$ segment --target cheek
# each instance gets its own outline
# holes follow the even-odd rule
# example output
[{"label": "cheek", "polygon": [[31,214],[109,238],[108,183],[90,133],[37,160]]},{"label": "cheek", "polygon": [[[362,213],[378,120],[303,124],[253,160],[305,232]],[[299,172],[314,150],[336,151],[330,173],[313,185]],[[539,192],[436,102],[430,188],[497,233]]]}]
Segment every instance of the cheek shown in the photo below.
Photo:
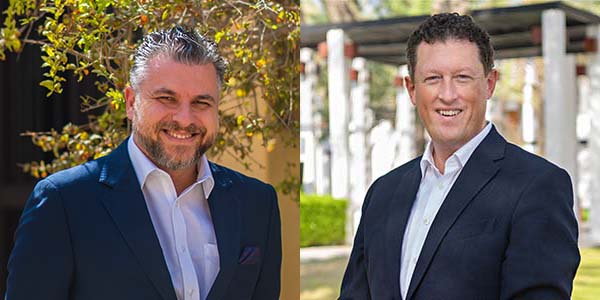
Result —
[{"label": "cheek", "polygon": [[204,125],[208,129],[218,129],[219,123],[218,113],[217,111],[209,110],[211,111],[206,111],[202,113],[201,120],[203,121]]}]

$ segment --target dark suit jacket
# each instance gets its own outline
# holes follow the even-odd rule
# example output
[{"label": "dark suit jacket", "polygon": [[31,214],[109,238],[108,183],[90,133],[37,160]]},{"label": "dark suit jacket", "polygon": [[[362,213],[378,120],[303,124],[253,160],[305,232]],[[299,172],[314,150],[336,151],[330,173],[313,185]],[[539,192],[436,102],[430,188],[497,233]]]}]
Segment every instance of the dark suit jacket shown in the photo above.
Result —
[{"label": "dark suit jacket", "polygon": [[[107,156],[52,175],[37,184],[24,209],[16,235],[15,245],[8,264],[7,300],[30,300],[34,299],[57,300],[77,299],[86,300],[153,300],[177,300],[163,254],[127,151],[127,143],[125,142]],[[217,240],[220,259],[220,270],[207,298],[212,300],[277,299],[279,295],[281,254],[280,222],[276,193],[271,186],[210,162],[215,185],[208,200]]]},{"label": "dark suit jacket", "polygon": [[[577,243],[578,228],[573,209],[573,196],[570,178],[565,171],[543,159],[508,143],[493,129],[473,153],[445,199],[430,228],[412,277],[407,296],[409,300],[455,300],[531,299],[536,300],[570,299],[573,279],[580,259]],[[420,184],[421,174],[419,157],[380,178],[370,187],[363,205],[362,217],[342,285],[340,299],[380,300],[401,299],[399,278],[401,265],[401,245],[408,218]]]}]

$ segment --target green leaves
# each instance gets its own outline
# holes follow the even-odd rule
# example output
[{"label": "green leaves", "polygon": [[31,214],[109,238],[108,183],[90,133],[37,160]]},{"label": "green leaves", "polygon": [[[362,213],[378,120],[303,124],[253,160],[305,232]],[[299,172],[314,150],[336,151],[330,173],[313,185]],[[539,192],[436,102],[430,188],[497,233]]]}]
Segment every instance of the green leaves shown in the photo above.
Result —
[{"label": "green leaves", "polygon": [[[83,110],[104,109],[99,116],[89,116],[90,122],[79,126],[68,124],[59,131],[28,133],[35,145],[46,151],[52,151],[55,157],[52,162],[34,162],[24,165],[24,170],[35,176],[40,177],[106,154],[128,135],[123,90],[126,86],[133,52],[143,34],[178,24],[193,28],[215,40],[230,66],[220,103],[221,117],[220,135],[211,151],[215,154],[227,153],[243,161],[249,167],[253,165],[250,155],[253,143],[257,141],[272,151],[274,147],[297,146],[299,105],[298,43],[300,35],[300,17],[298,4],[292,0],[247,2],[243,1],[208,1],[94,0],[12,0],[4,13],[6,17],[0,33],[0,59],[4,59],[5,51],[19,52],[25,43],[41,47],[44,73],[44,78],[39,84],[48,90],[47,96],[62,93],[62,82],[75,79],[80,80],[87,76],[95,76],[97,90],[104,96],[99,99],[82,96]],[[288,178],[286,187],[296,186],[298,179]],[[33,39],[28,33],[36,29],[41,37]]]}]

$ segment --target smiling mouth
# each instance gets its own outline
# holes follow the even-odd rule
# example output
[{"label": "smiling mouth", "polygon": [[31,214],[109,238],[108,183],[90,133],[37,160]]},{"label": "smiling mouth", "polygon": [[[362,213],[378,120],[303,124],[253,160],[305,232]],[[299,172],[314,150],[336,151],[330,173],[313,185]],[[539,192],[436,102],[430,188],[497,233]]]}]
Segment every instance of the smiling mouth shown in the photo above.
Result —
[{"label": "smiling mouth", "polygon": [[454,110],[436,110],[437,113],[445,117],[452,117],[456,116],[462,112],[462,110],[460,109],[456,109]]},{"label": "smiling mouth", "polygon": [[162,132],[175,139],[182,140],[187,140],[199,134],[197,133],[193,133],[185,132],[187,133],[175,132],[177,131],[163,129]]}]

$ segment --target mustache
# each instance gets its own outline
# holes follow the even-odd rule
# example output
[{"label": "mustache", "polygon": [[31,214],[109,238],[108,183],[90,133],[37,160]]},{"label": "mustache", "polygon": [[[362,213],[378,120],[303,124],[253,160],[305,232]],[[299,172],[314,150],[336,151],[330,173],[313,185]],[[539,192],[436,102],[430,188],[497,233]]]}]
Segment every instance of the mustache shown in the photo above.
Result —
[{"label": "mustache", "polygon": [[176,121],[160,121],[156,126],[157,131],[163,130],[176,131],[184,131],[190,134],[199,134],[203,136],[206,134],[207,130],[204,126],[198,126],[194,124],[191,124],[185,127],[180,126]]}]

